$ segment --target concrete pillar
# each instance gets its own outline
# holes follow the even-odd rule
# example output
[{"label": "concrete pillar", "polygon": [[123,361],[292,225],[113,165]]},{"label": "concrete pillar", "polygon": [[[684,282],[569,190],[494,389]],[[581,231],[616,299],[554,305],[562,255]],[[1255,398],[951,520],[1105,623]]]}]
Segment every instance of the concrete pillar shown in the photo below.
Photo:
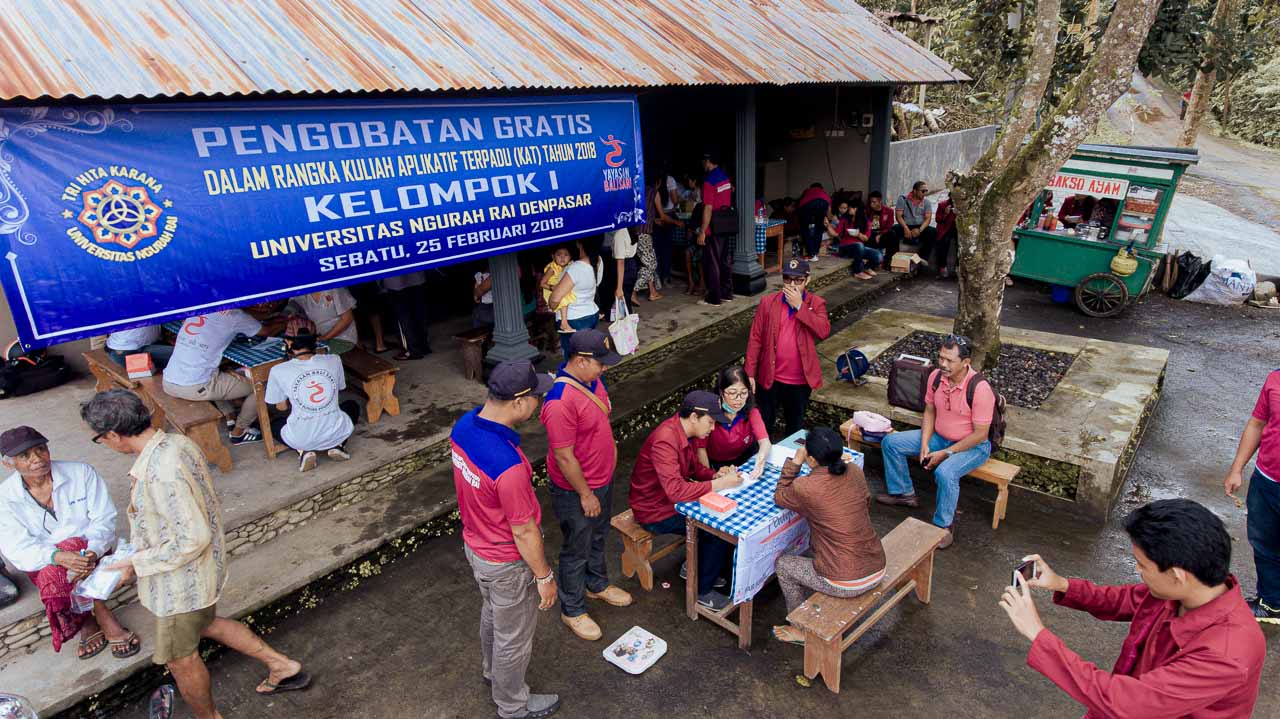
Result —
[{"label": "concrete pillar", "polygon": [[892,202],[892,198],[906,188],[890,188],[885,186],[889,176],[890,148],[892,132],[892,107],[893,87],[879,87],[871,89],[873,123],[870,146],[869,175],[869,191],[879,191],[883,193],[886,203]]},{"label": "concrete pillar", "polygon": [[759,294],[765,287],[765,274],[757,259],[755,248],[755,236],[754,211],[756,195],[756,95],[754,87],[747,87],[737,112],[736,123],[736,187],[739,231],[735,245],[733,268],[734,294],[747,295]]},{"label": "concrete pillar", "polygon": [[490,257],[491,290],[493,295],[495,322],[492,347],[485,357],[486,364],[494,365],[506,361],[524,359],[536,360],[540,355],[537,349],[529,344],[529,335],[524,321],[518,275],[517,255],[513,253]]}]

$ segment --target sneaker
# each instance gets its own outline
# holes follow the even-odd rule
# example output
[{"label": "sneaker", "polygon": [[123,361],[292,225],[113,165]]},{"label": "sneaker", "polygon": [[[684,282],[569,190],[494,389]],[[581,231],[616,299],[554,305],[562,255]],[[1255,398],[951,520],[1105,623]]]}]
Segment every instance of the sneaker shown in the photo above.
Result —
[{"label": "sneaker", "polygon": [[575,635],[584,640],[591,641],[599,640],[602,636],[602,632],[597,623],[586,614],[571,617],[561,614],[562,622],[572,630]]},{"label": "sneaker", "polygon": [[244,444],[253,443],[262,441],[262,434],[258,429],[247,428],[241,436],[237,437],[233,435],[228,435],[231,445],[236,446]]},{"label": "sneaker", "polygon": [[718,303],[711,303],[704,300],[699,300],[696,305],[703,306],[718,307],[721,305]]},{"label": "sneaker", "polygon": [[[713,583],[713,589],[726,589],[728,586],[728,580],[723,577],[717,577]],[[680,580],[687,580],[687,564],[682,563],[679,574]]]},{"label": "sneaker", "polygon": [[317,457],[315,451],[308,451],[304,453],[300,453],[299,468],[299,472],[306,472],[314,469],[317,465]]},{"label": "sneaker", "polygon": [[524,714],[519,715],[514,719],[542,719],[556,713],[561,705],[559,695],[551,694],[529,694]]},{"label": "sneaker", "polygon": [[814,256],[807,258],[807,261],[811,263],[815,263],[819,261],[820,257],[818,255],[814,255]]},{"label": "sneaker", "polygon": [[613,585],[608,585],[605,589],[598,593],[592,592],[588,590],[585,594],[588,599],[596,599],[601,600],[615,607],[625,607],[633,604],[633,597],[627,592]]},{"label": "sneaker", "polygon": [[710,609],[717,612],[721,612],[732,606],[730,599],[725,595],[715,590],[699,595],[697,601],[699,605]]},{"label": "sneaker", "polygon": [[350,460],[351,456],[345,449],[345,444],[332,448],[327,451],[327,456],[332,459],[340,461]]},{"label": "sneaker", "polygon": [[1261,623],[1280,625],[1280,608],[1273,608],[1262,601],[1261,597],[1256,597],[1246,601],[1252,611],[1256,620]]},{"label": "sneaker", "polygon": [[914,493],[902,495],[898,495],[882,493],[876,495],[875,499],[879,504],[891,506],[904,506],[914,508],[919,507],[919,501]]}]

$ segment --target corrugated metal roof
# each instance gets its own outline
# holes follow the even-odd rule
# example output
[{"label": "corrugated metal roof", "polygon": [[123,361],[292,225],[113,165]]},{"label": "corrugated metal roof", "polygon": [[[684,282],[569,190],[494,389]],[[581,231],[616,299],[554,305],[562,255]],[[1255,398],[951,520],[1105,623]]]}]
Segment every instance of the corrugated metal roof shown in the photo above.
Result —
[{"label": "corrugated metal roof", "polygon": [[0,98],[231,95],[259,92],[314,93],[351,91],[627,87],[710,84],[885,83],[959,82],[969,78],[849,0],[185,0],[6,0],[0,23]]}]

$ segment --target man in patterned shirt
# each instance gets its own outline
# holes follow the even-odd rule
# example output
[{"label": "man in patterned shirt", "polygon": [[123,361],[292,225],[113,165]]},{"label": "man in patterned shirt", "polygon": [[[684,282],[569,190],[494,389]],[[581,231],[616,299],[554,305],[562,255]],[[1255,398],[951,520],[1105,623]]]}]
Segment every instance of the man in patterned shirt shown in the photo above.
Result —
[{"label": "man in patterned shirt", "polygon": [[106,568],[122,571],[124,583],[137,576],[139,602],[156,617],[154,662],[168,667],[181,693],[198,719],[221,719],[212,699],[210,676],[197,650],[200,639],[206,636],[265,664],[270,676],[257,687],[258,694],[270,694],[306,688],[311,681],[300,663],[276,651],[241,622],[216,616],[216,605],[228,574],[221,512],[204,455],[192,441],[180,434],[169,434],[151,427],[150,412],[136,395],[128,391],[117,389],[99,393],[81,407],[81,417],[95,434],[92,440],[122,454],[138,455],[130,471],[131,483],[128,514],[135,553]]}]

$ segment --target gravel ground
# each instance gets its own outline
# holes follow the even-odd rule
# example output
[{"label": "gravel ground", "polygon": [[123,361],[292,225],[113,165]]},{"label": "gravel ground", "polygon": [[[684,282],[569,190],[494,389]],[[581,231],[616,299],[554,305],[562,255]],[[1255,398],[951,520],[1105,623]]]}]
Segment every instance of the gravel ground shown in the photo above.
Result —
[{"label": "gravel ground", "polygon": [[[1008,404],[1036,410],[1048,396],[1072,364],[1074,358],[1071,354],[1039,350],[1006,342],[1002,344],[996,368],[985,373],[994,388],[1003,395]],[[904,354],[935,358],[940,350],[944,334],[916,331],[900,340],[878,356],[871,364],[869,374],[887,379],[893,359]]]}]

